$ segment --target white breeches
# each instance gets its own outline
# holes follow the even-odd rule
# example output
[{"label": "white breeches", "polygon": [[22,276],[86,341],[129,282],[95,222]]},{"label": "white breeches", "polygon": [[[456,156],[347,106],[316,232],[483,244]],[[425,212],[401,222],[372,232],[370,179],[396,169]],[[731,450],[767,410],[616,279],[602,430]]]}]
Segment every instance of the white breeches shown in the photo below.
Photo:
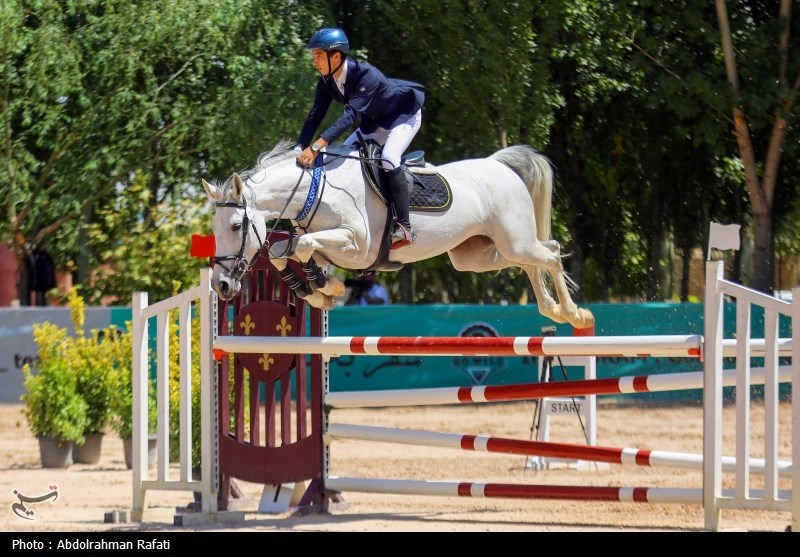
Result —
[{"label": "white breeches", "polygon": [[[401,158],[417,133],[421,126],[422,121],[421,110],[404,122],[389,130],[382,128],[377,128],[374,132],[364,135],[364,139],[372,139],[379,143],[382,147],[382,165],[387,171],[396,168],[400,165]],[[347,138],[343,145],[352,145],[359,141],[355,132]]]}]

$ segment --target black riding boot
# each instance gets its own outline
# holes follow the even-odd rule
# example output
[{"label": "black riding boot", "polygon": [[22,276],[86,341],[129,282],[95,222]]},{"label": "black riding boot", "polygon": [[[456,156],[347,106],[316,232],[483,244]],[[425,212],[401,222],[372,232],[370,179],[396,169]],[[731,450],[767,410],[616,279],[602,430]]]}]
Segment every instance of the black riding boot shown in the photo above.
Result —
[{"label": "black riding boot", "polygon": [[391,249],[396,249],[411,244],[414,240],[414,236],[409,219],[409,186],[404,169],[399,167],[386,172],[389,184],[390,193],[395,206],[396,218],[396,222],[395,227],[392,233],[392,244]]}]

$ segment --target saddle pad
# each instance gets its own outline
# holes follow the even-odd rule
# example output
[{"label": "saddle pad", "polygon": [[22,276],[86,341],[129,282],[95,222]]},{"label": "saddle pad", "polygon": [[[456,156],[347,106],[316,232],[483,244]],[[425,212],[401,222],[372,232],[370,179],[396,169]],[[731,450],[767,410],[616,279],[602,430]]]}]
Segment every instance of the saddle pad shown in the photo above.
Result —
[{"label": "saddle pad", "polygon": [[[442,212],[448,210],[452,203],[452,194],[449,184],[444,177],[438,174],[421,174],[409,173],[413,178],[413,186],[409,195],[409,209],[413,211]],[[374,178],[368,175],[368,182],[370,186],[383,202],[387,204],[388,186],[385,182],[381,184],[382,191],[375,182]]]},{"label": "saddle pad", "polygon": [[424,211],[445,211],[451,206],[452,200],[452,195],[449,184],[440,174],[412,174],[414,184],[409,197],[409,207],[411,210]]}]

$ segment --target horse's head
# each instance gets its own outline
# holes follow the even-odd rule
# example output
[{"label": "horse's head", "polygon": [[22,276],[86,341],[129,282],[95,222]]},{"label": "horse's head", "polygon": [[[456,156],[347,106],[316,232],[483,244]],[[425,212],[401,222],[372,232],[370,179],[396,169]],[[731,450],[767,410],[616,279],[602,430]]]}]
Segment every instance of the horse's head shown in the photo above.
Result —
[{"label": "horse's head", "polygon": [[216,249],[213,259],[214,265],[211,281],[212,287],[222,300],[230,300],[241,291],[242,280],[251,267],[265,243],[267,228],[264,216],[249,204],[244,191],[244,185],[241,177],[234,172],[229,188],[218,188],[203,180],[201,180],[209,198],[216,206],[212,227],[215,239]]}]

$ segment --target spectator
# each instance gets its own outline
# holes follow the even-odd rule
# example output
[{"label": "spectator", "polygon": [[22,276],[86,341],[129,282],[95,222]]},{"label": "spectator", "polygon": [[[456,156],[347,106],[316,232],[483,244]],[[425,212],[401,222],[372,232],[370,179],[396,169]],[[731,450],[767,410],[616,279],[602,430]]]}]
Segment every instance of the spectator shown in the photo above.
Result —
[{"label": "spectator", "polygon": [[345,285],[351,288],[350,294],[345,305],[386,305],[390,303],[388,292],[385,287],[377,282],[374,275],[370,275],[365,277],[361,277],[356,280],[348,279],[345,280]]}]

